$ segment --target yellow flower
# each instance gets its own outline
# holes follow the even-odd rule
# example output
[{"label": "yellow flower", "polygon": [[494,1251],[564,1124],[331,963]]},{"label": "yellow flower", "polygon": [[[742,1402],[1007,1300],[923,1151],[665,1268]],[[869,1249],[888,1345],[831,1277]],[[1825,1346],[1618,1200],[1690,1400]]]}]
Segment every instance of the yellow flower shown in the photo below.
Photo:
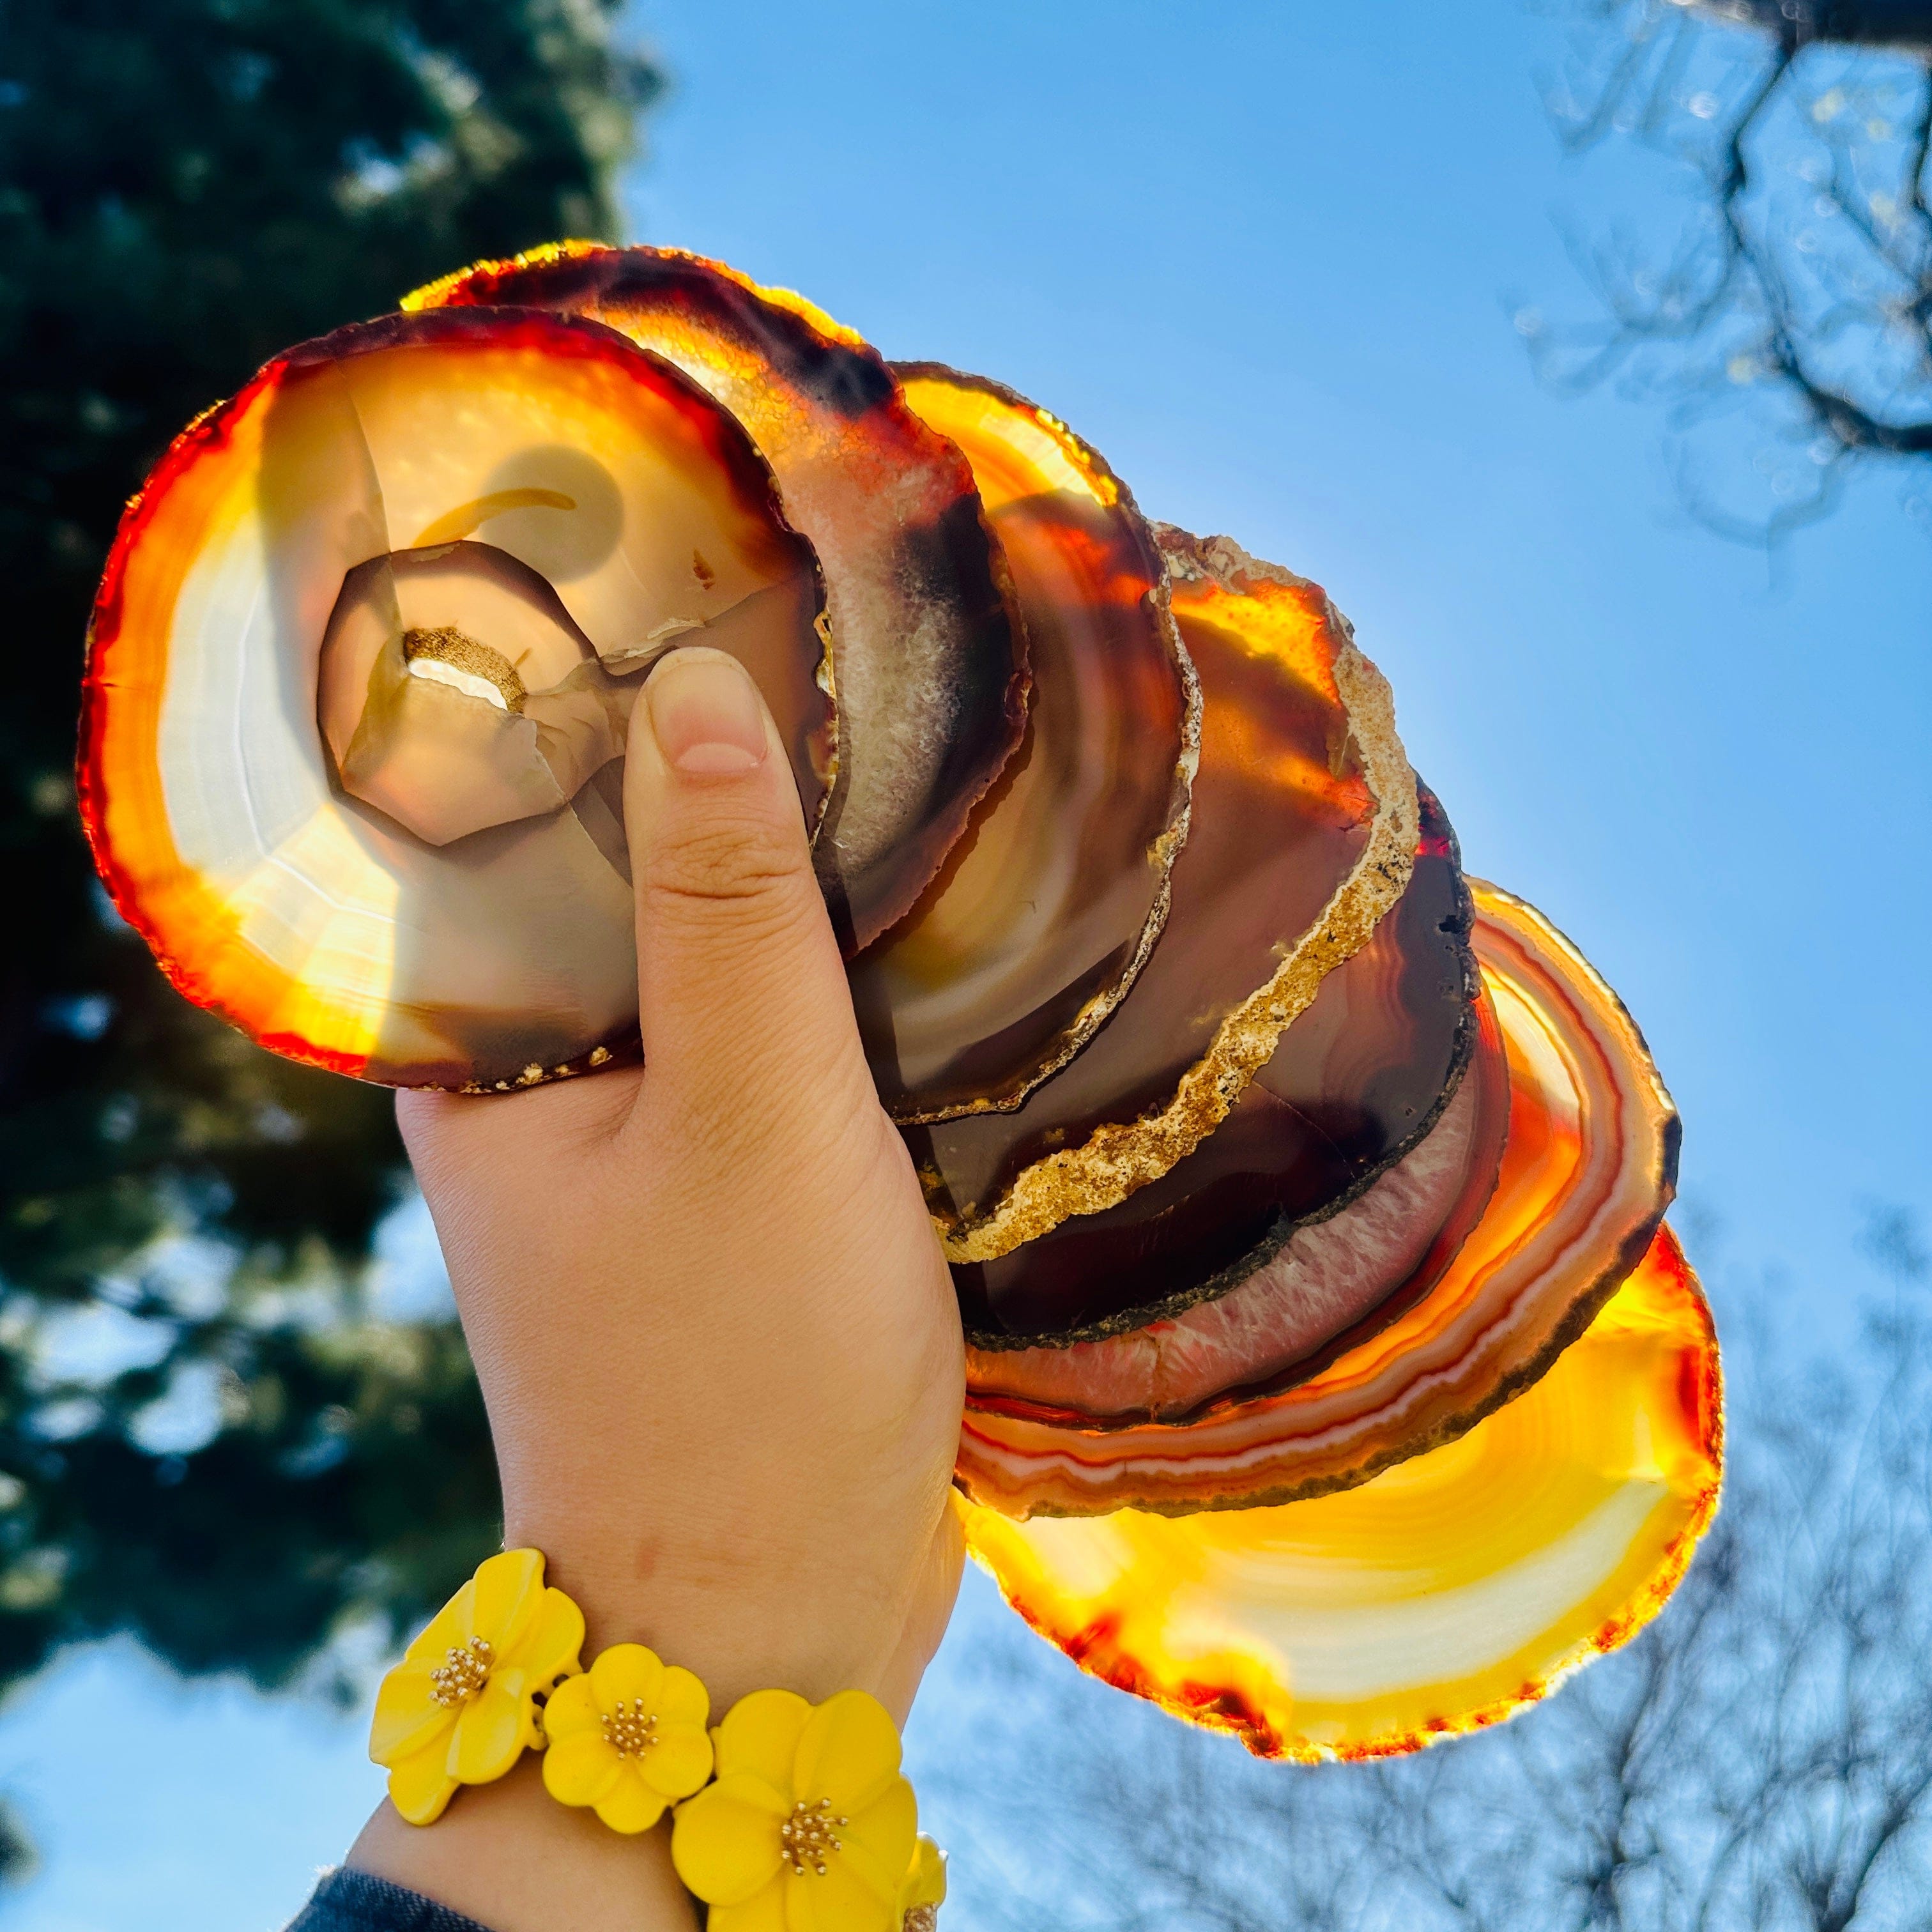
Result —
[{"label": "yellow flower", "polygon": [[754,1692],[736,1704],[716,1731],[717,1781],[678,1808],[673,1838],[673,1861],[683,1884],[710,1906],[706,1932],[898,1932],[902,1892],[914,1856],[917,1814],[912,1788],[899,1772],[901,1744],[889,1715],[877,1701],[862,1692],[843,1691],[816,1708],[790,1691]]},{"label": "yellow flower", "polygon": [[654,1652],[641,1645],[625,1642],[604,1650],[586,1674],[571,1678],[557,1688],[544,1708],[544,1725],[550,1742],[542,1766],[544,1784],[552,1796],[568,1805],[592,1807],[603,1823],[622,1833],[640,1833],[657,1823],[668,1802],[697,1792],[711,1775],[713,1744],[706,1730],[710,1696],[700,1681],[687,1670],[664,1666]]},{"label": "yellow flower", "polygon": [[902,1884],[898,1908],[905,1932],[932,1932],[937,1924],[938,1909],[945,1899],[947,1884],[946,1854],[933,1839],[922,1833],[916,1839],[912,1860]]},{"label": "yellow flower", "polygon": [[508,1551],[488,1558],[406,1650],[403,1660],[387,1674],[378,1693],[369,1746],[370,1759],[389,1769],[388,1795],[400,1815],[412,1824],[428,1825],[440,1816],[459,1784],[487,1783],[505,1774],[524,1748],[543,1744],[532,1700],[565,1675],[578,1672],[584,1627],[581,1612],[564,1592],[543,1585],[544,1558],[537,1550]]}]

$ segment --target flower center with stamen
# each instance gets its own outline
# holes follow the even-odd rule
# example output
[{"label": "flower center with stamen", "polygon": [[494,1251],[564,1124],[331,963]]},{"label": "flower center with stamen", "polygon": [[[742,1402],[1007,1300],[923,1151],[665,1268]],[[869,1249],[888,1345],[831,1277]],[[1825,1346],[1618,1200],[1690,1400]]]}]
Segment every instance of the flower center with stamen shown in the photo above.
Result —
[{"label": "flower center with stamen", "polygon": [[634,1698],[627,1705],[620,1700],[613,1712],[599,1716],[604,1739],[614,1749],[620,1758],[640,1757],[657,1742],[655,1713],[646,1712],[643,1700]]},{"label": "flower center with stamen", "polygon": [[808,1870],[821,1876],[827,1874],[826,1857],[843,1849],[840,1840],[835,1835],[836,1829],[849,1825],[849,1817],[830,1814],[830,1800],[821,1798],[814,1807],[802,1799],[795,1802],[790,1815],[781,1823],[779,1832],[782,1858],[796,1876],[806,1876]]},{"label": "flower center with stamen", "polygon": [[479,1636],[472,1636],[464,1646],[448,1647],[444,1664],[430,1672],[432,1700],[445,1708],[458,1707],[477,1695],[486,1683],[494,1663],[494,1648],[488,1640]]}]

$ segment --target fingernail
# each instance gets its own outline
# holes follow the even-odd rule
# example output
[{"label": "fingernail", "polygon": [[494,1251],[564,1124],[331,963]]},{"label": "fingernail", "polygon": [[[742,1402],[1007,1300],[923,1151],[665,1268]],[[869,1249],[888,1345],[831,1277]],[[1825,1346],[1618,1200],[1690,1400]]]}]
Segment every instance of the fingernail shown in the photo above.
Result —
[{"label": "fingernail", "polygon": [[688,648],[671,655],[652,673],[645,694],[653,733],[668,762],[681,772],[698,775],[746,772],[763,763],[768,746],[762,702],[748,676],[735,660],[720,652]]}]

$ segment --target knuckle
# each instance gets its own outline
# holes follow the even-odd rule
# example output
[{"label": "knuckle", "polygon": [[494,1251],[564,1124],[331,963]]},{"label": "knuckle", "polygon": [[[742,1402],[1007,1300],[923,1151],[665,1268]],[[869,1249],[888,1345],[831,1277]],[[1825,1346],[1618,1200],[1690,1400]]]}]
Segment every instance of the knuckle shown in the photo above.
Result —
[{"label": "knuckle", "polygon": [[810,1052],[802,1054],[794,1033],[752,1011],[736,1016],[728,1051],[711,1055],[652,1097],[656,1123],[697,1172],[810,1174],[822,1197],[837,1193],[842,1178],[876,1171],[864,1124],[868,1115],[886,1120],[862,1066],[857,1081],[840,1078]]},{"label": "knuckle", "polygon": [[788,898],[800,878],[803,865],[796,840],[771,823],[752,816],[736,816],[688,826],[666,829],[653,842],[643,881],[647,892],[659,899],[710,903],[750,902]]}]

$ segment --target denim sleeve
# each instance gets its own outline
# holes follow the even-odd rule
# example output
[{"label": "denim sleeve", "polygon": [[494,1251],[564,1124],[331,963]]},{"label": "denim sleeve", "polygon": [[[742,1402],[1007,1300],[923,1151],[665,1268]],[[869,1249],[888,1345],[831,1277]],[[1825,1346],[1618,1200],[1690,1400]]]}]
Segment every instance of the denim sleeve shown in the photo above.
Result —
[{"label": "denim sleeve", "polygon": [[478,1923],[426,1898],[378,1878],[342,1867],[324,1874],[303,1910],[286,1929],[286,1932],[487,1932]]}]

